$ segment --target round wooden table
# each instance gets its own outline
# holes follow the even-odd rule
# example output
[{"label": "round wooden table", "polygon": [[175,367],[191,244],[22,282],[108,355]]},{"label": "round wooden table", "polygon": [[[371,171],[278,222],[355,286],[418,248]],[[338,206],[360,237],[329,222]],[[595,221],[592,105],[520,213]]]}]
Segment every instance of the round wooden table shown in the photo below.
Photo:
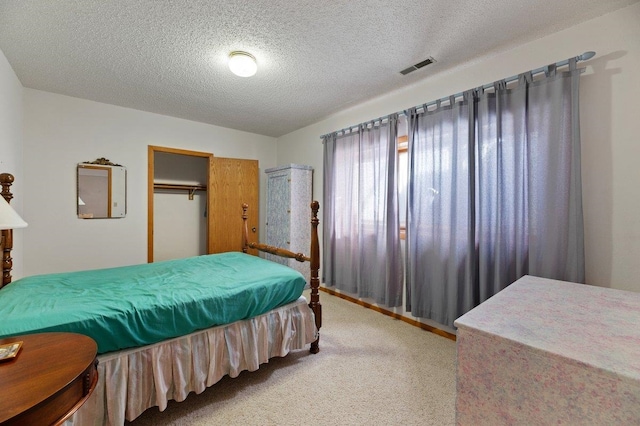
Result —
[{"label": "round wooden table", "polygon": [[61,424],[71,416],[86,400],[95,388],[98,377],[96,368],[97,362],[96,358],[97,346],[94,340],[86,336],[72,333],[41,333],[0,339],[0,345],[22,341],[22,346],[15,359],[0,361],[0,386],[2,387],[0,401],[0,425],[19,425],[36,424],[40,425]]}]

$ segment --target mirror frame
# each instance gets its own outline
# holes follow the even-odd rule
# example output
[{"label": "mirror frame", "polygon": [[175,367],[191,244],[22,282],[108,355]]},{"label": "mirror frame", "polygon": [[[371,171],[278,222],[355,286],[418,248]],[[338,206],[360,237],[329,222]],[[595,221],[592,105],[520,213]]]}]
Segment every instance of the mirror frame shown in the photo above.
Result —
[{"label": "mirror frame", "polygon": [[[77,217],[81,219],[116,219],[126,217],[127,211],[127,169],[123,166],[112,162],[105,158],[99,158],[94,161],[81,162],[77,164],[76,173],[76,193],[77,197],[76,204]],[[82,169],[87,169],[106,170],[107,174],[107,212],[106,216],[97,216],[81,214],[80,179]],[[114,192],[121,193],[124,204],[124,210],[120,210],[120,214],[113,216],[113,211],[112,209]],[[120,191],[114,191],[113,172],[114,168],[120,168],[124,172],[124,176],[121,189]]]}]

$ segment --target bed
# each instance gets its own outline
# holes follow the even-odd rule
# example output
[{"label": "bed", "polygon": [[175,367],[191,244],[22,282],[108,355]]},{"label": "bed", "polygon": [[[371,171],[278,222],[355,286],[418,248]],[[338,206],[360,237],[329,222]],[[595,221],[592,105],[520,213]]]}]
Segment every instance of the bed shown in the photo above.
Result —
[{"label": "bed", "polygon": [[[1,337],[31,333],[59,331],[80,333],[92,337],[98,345],[98,383],[92,397],[65,423],[69,425],[121,425],[136,418],[147,409],[155,406],[164,411],[169,400],[183,401],[190,392],[200,393],[227,375],[235,377],[243,370],[255,371],[268,360],[308,346],[311,353],[319,352],[319,331],[321,324],[321,309],[318,290],[319,248],[317,232],[319,204],[313,201],[311,218],[312,240],[309,256],[280,248],[248,241],[247,205],[242,205],[244,251],[123,267],[27,277],[11,282],[12,230],[3,230],[3,286],[0,292]],[[249,248],[311,263],[310,302],[301,294],[307,284],[301,273],[290,268],[246,253]],[[2,194],[8,202],[13,198],[9,189],[14,177],[4,174],[0,176]]]}]

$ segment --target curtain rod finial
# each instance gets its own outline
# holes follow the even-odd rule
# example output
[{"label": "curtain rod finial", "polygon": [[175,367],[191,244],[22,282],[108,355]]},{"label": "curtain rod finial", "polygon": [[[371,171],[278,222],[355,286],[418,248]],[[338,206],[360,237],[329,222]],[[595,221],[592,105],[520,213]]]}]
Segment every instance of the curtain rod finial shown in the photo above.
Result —
[{"label": "curtain rod finial", "polygon": [[579,59],[582,60],[588,60],[595,56],[596,53],[593,51],[588,51],[580,55]]}]

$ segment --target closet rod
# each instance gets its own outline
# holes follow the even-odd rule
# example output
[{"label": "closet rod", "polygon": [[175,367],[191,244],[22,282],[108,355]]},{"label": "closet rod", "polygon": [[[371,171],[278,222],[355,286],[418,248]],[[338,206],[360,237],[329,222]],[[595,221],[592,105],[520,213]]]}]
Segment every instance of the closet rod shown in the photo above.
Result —
[{"label": "closet rod", "polygon": [[187,191],[196,190],[207,190],[207,186],[200,184],[195,185],[183,184],[170,184],[154,183],[154,189],[177,190],[189,190]]},{"label": "closet rod", "polygon": [[181,184],[172,184],[154,183],[154,190],[158,189],[159,190],[184,190],[188,191],[189,200],[194,200],[194,195],[196,191],[201,190],[206,191],[208,186],[199,184],[195,185]]},{"label": "closet rod", "polygon": [[[447,96],[421,105],[425,108],[434,105],[438,102],[448,101],[453,96],[454,99],[463,96],[464,92],[460,92],[451,96]],[[588,60],[595,56],[595,51],[588,51],[575,57],[576,62]],[[320,136],[321,139],[334,133],[345,133],[365,123],[361,123],[361,124],[350,126],[337,131],[328,133]],[[528,71],[533,75],[546,71],[549,66],[545,66]],[[571,58],[554,63],[557,68],[568,65],[570,60],[575,58]],[[497,81],[504,81],[507,83],[518,79],[520,75],[516,75]],[[377,119],[366,121],[366,123],[377,122],[381,122],[388,117],[381,117]],[[494,82],[481,86],[483,90],[484,90],[494,87]],[[396,112],[399,115],[405,115],[405,110]]]}]

